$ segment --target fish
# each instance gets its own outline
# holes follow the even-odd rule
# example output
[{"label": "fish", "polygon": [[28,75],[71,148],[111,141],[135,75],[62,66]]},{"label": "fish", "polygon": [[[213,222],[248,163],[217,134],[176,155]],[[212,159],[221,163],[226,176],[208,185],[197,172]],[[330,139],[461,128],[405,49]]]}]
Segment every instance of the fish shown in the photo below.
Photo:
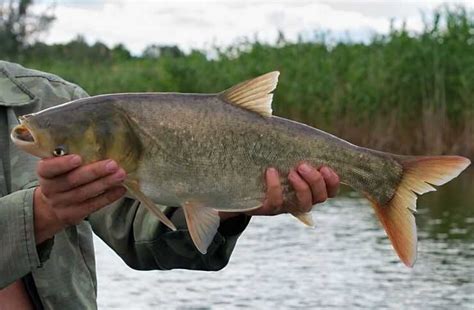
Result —
[{"label": "fish", "polygon": [[[21,149],[39,158],[79,154],[85,164],[105,159],[114,159],[128,174],[123,184],[129,195],[137,200],[161,221],[172,230],[177,229],[158,206],[178,206],[183,208],[188,230],[197,249],[205,255],[217,231],[220,221],[219,212],[245,212],[261,207],[265,196],[265,171],[269,166],[279,171],[285,204],[296,204],[295,193],[286,177],[291,169],[303,161],[316,167],[327,166],[337,173],[342,183],[361,193],[369,200],[401,261],[410,268],[415,264],[417,249],[417,230],[415,219],[417,197],[431,191],[456,177],[470,165],[470,160],[460,156],[412,156],[392,154],[357,146],[328,133],[298,122],[272,115],[273,92],[278,84],[279,71],[274,71],[243,82],[219,93],[200,94],[192,93],[126,93],[108,94],[79,99],[34,113],[19,117],[19,124],[11,131],[11,139]],[[314,224],[311,213],[292,213],[296,218],[310,226]]]}]

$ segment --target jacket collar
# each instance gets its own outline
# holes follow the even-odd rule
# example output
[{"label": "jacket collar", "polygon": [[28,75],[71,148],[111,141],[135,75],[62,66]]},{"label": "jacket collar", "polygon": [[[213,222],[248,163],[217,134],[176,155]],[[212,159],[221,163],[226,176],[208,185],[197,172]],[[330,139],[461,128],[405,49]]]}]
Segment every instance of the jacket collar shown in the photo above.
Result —
[{"label": "jacket collar", "polygon": [[0,106],[22,106],[30,104],[37,100],[36,96],[27,89],[27,87],[18,80],[10,73],[5,68],[0,66]]}]

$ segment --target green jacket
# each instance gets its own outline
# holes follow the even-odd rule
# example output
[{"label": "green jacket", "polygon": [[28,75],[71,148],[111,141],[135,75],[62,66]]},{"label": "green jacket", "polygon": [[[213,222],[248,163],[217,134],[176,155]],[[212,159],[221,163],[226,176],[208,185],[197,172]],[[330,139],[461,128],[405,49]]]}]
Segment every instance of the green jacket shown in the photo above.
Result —
[{"label": "green jacket", "polygon": [[93,214],[87,220],[76,226],[70,227],[59,233],[52,239],[38,246],[35,243],[33,215],[33,190],[37,184],[35,168],[38,159],[18,150],[9,139],[9,132],[18,122],[16,117],[88,95],[79,87],[51,74],[27,69],[16,64],[0,61],[0,290],[20,278],[29,279],[27,287],[33,301],[40,304],[46,309],[95,309],[97,291],[94,252],[92,231],[103,240],[132,268],[143,270],[181,268],[203,270],[219,270],[227,264],[238,237],[248,223],[249,217],[243,215],[222,223],[217,234],[206,255],[201,255],[195,248],[188,233],[181,208],[167,208],[165,212],[179,230],[173,232],[161,224],[134,200],[124,199]]}]

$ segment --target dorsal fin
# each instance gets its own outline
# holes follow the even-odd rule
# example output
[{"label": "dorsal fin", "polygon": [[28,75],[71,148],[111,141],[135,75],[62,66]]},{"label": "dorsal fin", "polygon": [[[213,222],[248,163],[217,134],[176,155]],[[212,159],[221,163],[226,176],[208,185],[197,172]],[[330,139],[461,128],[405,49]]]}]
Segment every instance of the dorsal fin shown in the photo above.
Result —
[{"label": "dorsal fin", "polygon": [[270,117],[272,114],[272,110],[271,106],[273,97],[271,93],[277,86],[279,73],[278,71],[273,71],[253,79],[242,82],[221,93],[219,96],[230,103],[251,111],[258,113],[263,116]]}]

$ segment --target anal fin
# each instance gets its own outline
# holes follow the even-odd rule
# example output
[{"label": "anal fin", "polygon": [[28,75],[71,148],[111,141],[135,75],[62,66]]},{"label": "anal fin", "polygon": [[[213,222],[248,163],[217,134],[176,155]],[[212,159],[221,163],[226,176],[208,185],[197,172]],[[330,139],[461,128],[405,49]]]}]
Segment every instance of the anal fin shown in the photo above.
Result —
[{"label": "anal fin", "polygon": [[136,199],[140,201],[142,205],[160,220],[164,224],[172,230],[175,231],[176,229],[175,225],[172,223],[154,202],[150,199],[142,192],[140,190],[137,182],[132,180],[125,180],[123,184],[125,187]]},{"label": "anal fin", "polygon": [[302,222],[304,224],[307,226],[312,227],[316,226],[312,217],[312,213],[310,212],[306,212],[308,213],[292,213],[292,215]]},{"label": "anal fin", "polygon": [[196,247],[202,254],[206,254],[208,248],[217,232],[220,222],[218,211],[198,203],[186,202],[183,206],[185,217],[190,235]]}]

